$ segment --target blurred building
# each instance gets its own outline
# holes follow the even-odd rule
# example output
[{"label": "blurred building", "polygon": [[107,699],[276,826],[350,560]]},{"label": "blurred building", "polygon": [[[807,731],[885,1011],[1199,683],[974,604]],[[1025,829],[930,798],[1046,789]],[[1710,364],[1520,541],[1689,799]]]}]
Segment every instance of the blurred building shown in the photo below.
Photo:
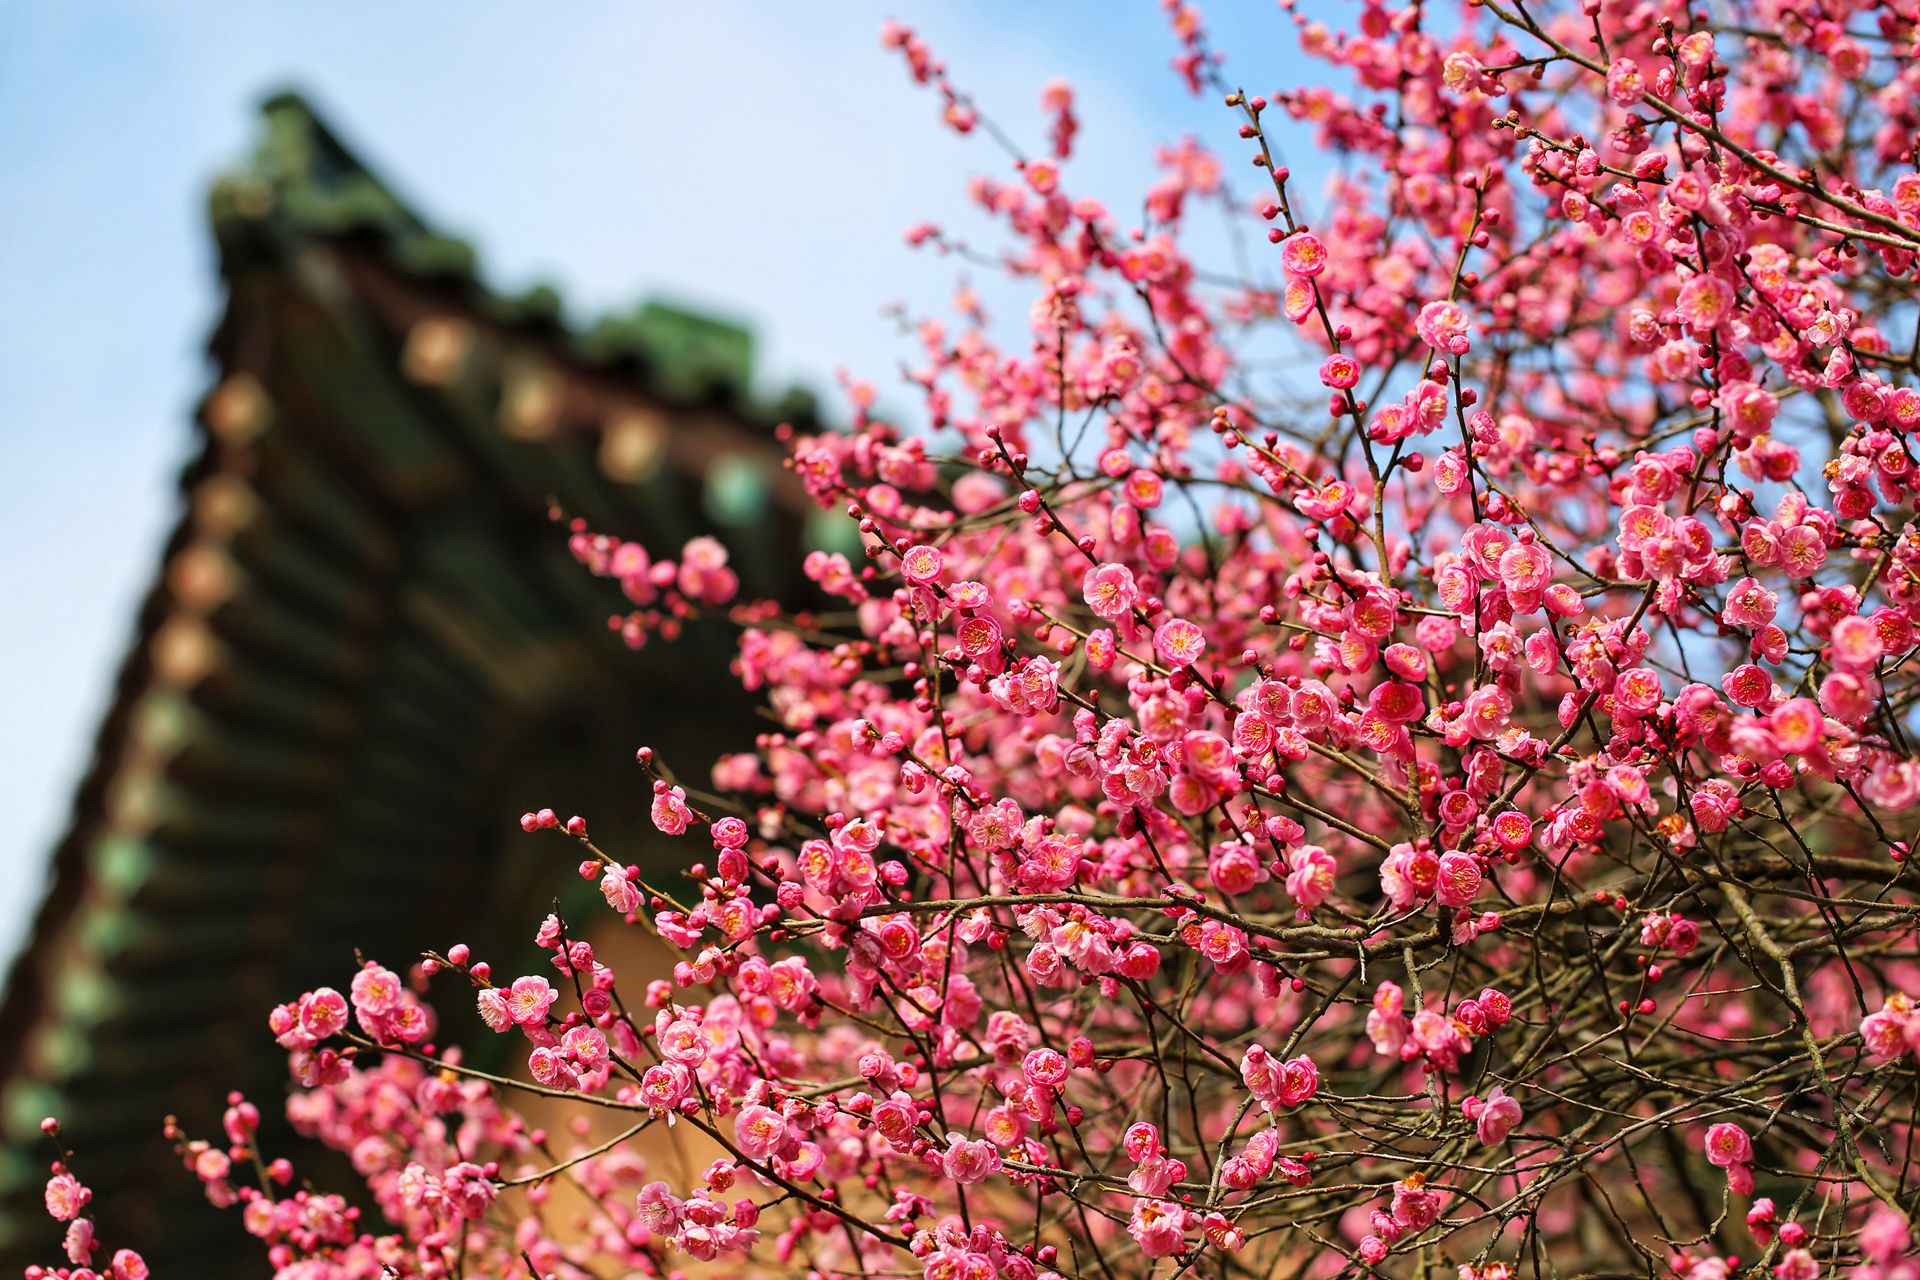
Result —
[{"label": "blurred building", "polygon": [[[54,881],[0,1003],[0,1272],[57,1260],[59,1234],[38,1205],[50,1151],[37,1130],[42,1115],[63,1116],[107,1242],[142,1249],[160,1276],[249,1274],[265,1264],[235,1215],[212,1210],[160,1136],[166,1114],[213,1138],[227,1088],[244,1088],[275,1116],[286,1073],[264,1025],[271,1005],[321,983],[345,985],[358,947],[401,968],[425,948],[466,939],[503,961],[532,952],[529,934],[576,859],[565,839],[522,836],[514,819],[530,806],[589,813],[607,846],[644,858],[648,789],[631,753],[644,740],[697,768],[753,732],[754,714],[725,673],[732,648],[721,628],[633,654],[605,626],[624,598],[572,562],[556,509],[670,555],[696,532],[722,535],[748,592],[791,599],[808,506],[781,462],[773,426],[811,422],[804,398],[769,407],[750,401],[751,338],[743,330],[661,305],[574,330],[547,289],[511,298],[486,289],[465,244],[436,233],[358,162],[297,97],[267,103],[258,152],[210,197],[226,309],[210,344],[216,379],[197,416],[198,453],[182,477],[180,511],[54,864]],[[352,1177],[269,1133],[269,1149],[347,1191]]]}]

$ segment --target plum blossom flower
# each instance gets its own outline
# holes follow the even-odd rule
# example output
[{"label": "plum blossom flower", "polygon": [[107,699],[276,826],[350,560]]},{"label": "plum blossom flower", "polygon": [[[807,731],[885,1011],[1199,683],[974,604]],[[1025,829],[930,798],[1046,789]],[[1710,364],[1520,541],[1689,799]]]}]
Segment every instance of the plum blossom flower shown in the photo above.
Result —
[{"label": "plum blossom flower", "polygon": [[512,1011],[507,1004],[506,993],[496,988],[485,988],[478,993],[477,1004],[478,1011],[484,1023],[495,1032],[504,1032],[514,1024]]},{"label": "plum blossom flower", "polygon": [[1101,564],[1087,574],[1083,587],[1085,600],[1089,608],[1098,616],[1111,619],[1122,617],[1131,611],[1137,594],[1137,588],[1132,571],[1124,565],[1109,562]]},{"label": "plum blossom flower", "polygon": [[948,1148],[943,1157],[943,1168],[947,1177],[959,1185],[972,1185],[984,1181],[1000,1170],[1002,1162],[1000,1150],[988,1141],[966,1138],[963,1134],[951,1133],[948,1137]]},{"label": "plum blossom flower", "polygon": [[1391,1202],[1392,1222],[1404,1231],[1422,1231],[1438,1219],[1445,1202],[1445,1195],[1436,1189],[1428,1186],[1421,1175],[1415,1174],[1395,1184]]},{"label": "plum blossom flower", "polygon": [[1302,919],[1309,918],[1313,909],[1323,904],[1331,894],[1335,884],[1337,865],[1329,852],[1320,846],[1304,845],[1289,852],[1287,856],[1288,873],[1285,884],[1288,893],[1298,905],[1298,914]]},{"label": "plum blossom flower", "polygon": [[1771,1270],[1775,1280],[1818,1280],[1822,1268],[1810,1250],[1803,1247],[1786,1250]]},{"label": "plum blossom flower", "polygon": [[322,987],[302,997],[299,1003],[299,1021],[301,1030],[310,1038],[317,1041],[339,1033],[346,1028],[349,1007],[347,999],[332,988]]},{"label": "plum blossom flower", "polygon": [[918,585],[928,585],[938,580],[944,565],[944,557],[938,548],[928,544],[919,544],[909,549],[901,558],[901,573],[908,581]]},{"label": "plum blossom flower", "polygon": [[504,996],[505,1009],[512,1022],[523,1027],[543,1025],[551,1008],[558,998],[558,993],[544,977],[529,975],[515,979]]},{"label": "plum blossom flower", "polygon": [[630,914],[638,910],[641,900],[640,888],[623,867],[611,866],[602,874],[599,884],[600,891],[611,908],[620,914]]},{"label": "plum blossom flower", "polygon": [[1721,1122],[1713,1125],[1707,1131],[1704,1142],[1705,1153],[1709,1163],[1721,1168],[1749,1164],[1752,1159],[1751,1141],[1745,1131],[1738,1125],[1730,1122]]},{"label": "plum blossom flower", "polygon": [[1897,992],[1887,996],[1879,1010],[1864,1016],[1858,1028],[1869,1053],[1881,1060],[1896,1058],[1910,1052],[1920,1051],[1920,1014],[1916,1014],[1915,1002],[1905,993]]},{"label": "plum blossom flower", "polygon": [[1301,1106],[1317,1094],[1319,1087],[1319,1073],[1316,1065],[1310,1057],[1302,1055],[1287,1060],[1281,1067],[1279,1084],[1275,1097],[1281,1106],[1291,1108]]},{"label": "plum blossom flower", "polygon": [[386,968],[369,963],[354,975],[350,989],[352,1003],[357,1011],[376,1017],[390,1013],[400,1001],[402,990],[398,976]]},{"label": "plum blossom flower", "polygon": [[1477,895],[1482,881],[1482,872],[1478,861],[1470,855],[1454,851],[1439,857],[1436,884],[1436,897],[1442,905],[1457,907],[1466,905]]},{"label": "plum blossom flower", "polygon": [[1319,1087],[1319,1070],[1311,1057],[1303,1055],[1281,1062],[1273,1058],[1263,1046],[1256,1044],[1251,1046],[1243,1057],[1241,1071],[1243,1081],[1255,1098],[1269,1112],[1284,1108],[1290,1109],[1302,1105],[1317,1094]]},{"label": "plum blossom flower", "polygon": [[1680,319],[1694,329],[1703,331],[1715,328],[1731,313],[1735,300],[1734,288],[1718,276],[1707,274],[1693,275],[1681,286],[1676,304],[1676,311]]},{"label": "plum blossom flower", "polygon": [[1324,245],[1316,235],[1303,232],[1284,240],[1281,253],[1282,265],[1289,272],[1298,277],[1309,278],[1322,274],[1328,263],[1329,255]]},{"label": "plum blossom flower", "polygon": [[1477,1136],[1482,1145],[1495,1146],[1505,1142],[1510,1131],[1522,1119],[1522,1111],[1517,1101],[1496,1084],[1484,1099],[1471,1095],[1462,1101],[1462,1113],[1475,1123]]},{"label": "plum blossom flower", "polygon": [[635,1208],[636,1218],[648,1231],[657,1236],[669,1236],[678,1228],[683,1218],[682,1201],[672,1193],[670,1185],[664,1181],[655,1180],[646,1184],[637,1195]]},{"label": "plum blossom flower", "polygon": [[1161,658],[1171,667],[1190,667],[1204,654],[1206,647],[1205,633],[1197,624],[1177,616],[1161,624],[1154,633],[1154,645]]},{"label": "plum blossom flower", "polygon": [[741,1152],[752,1159],[763,1161],[777,1154],[788,1139],[789,1127],[786,1118],[777,1111],[763,1105],[753,1104],[742,1109],[735,1121],[734,1139]]},{"label": "plum blossom flower", "polygon": [[1150,1258],[1166,1257],[1179,1252],[1185,1245],[1184,1235],[1187,1211],[1173,1202],[1153,1199],[1140,1199],[1135,1202],[1127,1230],[1144,1255]]},{"label": "plum blossom flower", "polygon": [[65,1222],[74,1220],[85,1210],[92,1198],[91,1190],[86,1187],[70,1172],[62,1171],[54,1174],[46,1183],[44,1198],[47,1213],[56,1221]]},{"label": "plum blossom flower", "polygon": [[1419,311],[1415,324],[1418,335],[1432,349],[1445,355],[1464,355],[1469,348],[1468,336],[1470,321],[1465,308],[1450,299],[1427,302]]},{"label": "plum blossom flower", "polygon": [[1771,623],[1777,614],[1778,595],[1767,589],[1755,578],[1747,577],[1741,579],[1730,588],[1727,595],[1727,603],[1721,614],[1721,620],[1731,626],[1758,628]]},{"label": "plum blossom flower", "polygon": [[1622,106],[1633,106],[1641,100],[1645,91],[1644,79],[1638,65],[1634,59],[1625,56],[1615,58],[1608,68],[1606,76],[1606,89],[1608,97],[1616,104]]},{"label": "plum blossom flower", "polygon": [[78,1266],[83,1267],[90,1263],[97,1247],[94,1224],[90,1219],[79,1218],[70,1223],[63,1241],[64,1251],[69,1261]]},{"label": "plum blossom flower", "polygon": [[685,802],[685,789],[658,783],[651,808],[651,818],[656,828],[666,835],[679,835],[686,831],[694,815]]}]

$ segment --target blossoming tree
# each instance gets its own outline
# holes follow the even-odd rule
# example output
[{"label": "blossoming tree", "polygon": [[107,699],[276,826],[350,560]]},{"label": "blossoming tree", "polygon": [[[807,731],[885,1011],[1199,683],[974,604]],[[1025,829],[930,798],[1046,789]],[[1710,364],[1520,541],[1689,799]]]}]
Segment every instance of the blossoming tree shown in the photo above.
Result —
[{"label": "blossoming tree", "polygon": [[[1920,345],[1911,285],[1920,256],[1920,7],[1907,0],[1599,0],[1392,7],[1366,0],[1348,32],[1294,19],[1332,85],[1254,96],[1209,46],[1196,11],[1170,2],[1180,73],[1221,112],[1217,151],[1177,147],[1137,216],[1072,191],[1073,94],[1046,88],[1050,148],[1023,156],[908,29],[883,34],[960,132],[990,132],[1013,156],[971,196],[1006,229],[1005,251],[985,258],[926,224],[911,239],[1000,268],[1031,292],[1023,336],[1005,343],[966,294],[954,319],[920,324],[924,437],[862,412],[844,434],[790,438],[792,467],[813,497],[857,525],[865,557],[812,552],[806,572],[835,609],[799,616],[736,600],[724,549],[705,539],[668,558],[576,524],[576,557],[625,591],[634,645],[703,612],[738,623],[737,673],[777,722],[698,780],[640,749],[656,826],[689,845],[684,876],[654,878],[547,810],[522,825],[577,852],[614,915],[679,950],[669,977],[614,972],[571,918],[540,923],[541,972],[502,973],[458,944],[393,970],[372,962],[271,1012],[292,1066],[294,1127],[353,1156],[365,1193],[307,1186],[285,1153],[258,1150],[256,1105],[234,1096],[220,1137],[170,1133],[188,1165],[292,1280],[455,1276],[616,1277],[698,1268],[939,1280],[1304,1275],[1772,1276],[1912,1280],[1919,1029],[1913,829],[1920,566]],[[1242,215],[1272,243],[1241,278],[1203,270],[1182,246],[1187,215],[1249,161],[1263,193]],[[62,1151],[46,1192],[69,1262],[41,1274],[140,1280],[145,1264],[99,1242],[78,1156]],[[437,1037],[429,1002],[471,1001],[526,1069],[484,1074]],[[1310,123],[1339,165],[1281,166],[1268,133],[1277,116]],[[1280,340],[1325,390],[1291,395],[1248,350]],[[708,1162],[683,1168],[639,1153],[663,1130]],[[562,1133],[528,1117],[572,1109],[604,1121]]]}]

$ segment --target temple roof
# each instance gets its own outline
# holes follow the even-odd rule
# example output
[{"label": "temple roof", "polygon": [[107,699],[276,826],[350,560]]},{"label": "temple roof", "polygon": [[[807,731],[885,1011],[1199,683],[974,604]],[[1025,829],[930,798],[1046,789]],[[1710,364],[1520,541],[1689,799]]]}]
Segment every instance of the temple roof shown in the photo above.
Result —
[{"label": "temple roof", "polygon": [[662,304],[573,328],[549,288],[511,296],[487,288],[470,247],[435,230],[362,165],[297,96],[265,103],[259,149],[210,193],[226,306],[209,345],[216,380],[199,407],[175,523],[53,865],[53,882],[0,1001],[0,1270],[54,1260],[59,1235],[37,1206],[48,1152],[36,1131],[42,1115],[62,1115],[95,1199],[103,1239],[144,1250],[160,1275],[258,1256],[235,1217],[213,1212],[159,1135],[166,1114],[213,1138],[228,1087],[248,1089],[271,1115],[286,1083],[263,1020],[273,1003],[351,975],[356,946],[395,965],[453,940],[521,947],[571,857],[561,843],[518,836],[513,817],[541,804],[593,814],[600,833],[643,849],[647,792],[630,753],[644,739],[702,765],[750,729],[753,712],[724,674],[731,652],[719,631],[633,654],[603,625],[625,602],[570,559],[556,510],[669,555],[696,532],[722,535],[748,592],[790,598],[809,505],[781,464],[774,424],[812,422],[804,395],[766,405],[751,395],[752,338],[743,329]]}]

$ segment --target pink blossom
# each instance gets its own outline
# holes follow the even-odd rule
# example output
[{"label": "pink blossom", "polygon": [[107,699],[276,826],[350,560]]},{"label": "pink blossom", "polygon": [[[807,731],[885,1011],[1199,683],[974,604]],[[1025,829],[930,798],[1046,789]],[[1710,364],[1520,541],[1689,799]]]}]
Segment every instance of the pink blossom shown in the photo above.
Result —
[{"label": "pink blossom", "polygon": [[64,1222],[71,1221],[80,1215],[91,1201],[92,1193],[73,1174],[66,1172],[57,1172],[46,1183],[44,1198],[47,1212],[56,1221]]},{"label": "pink blossom", "polygon": [[685,831],[693,818],[692,810],[685,804],[685,792],[683,788],[666,786],[662,783],[656,790],[651,808],[651,818],[656,828],[666,835],[679,835]]},{"label": "pink blossom", "polygon": [[1450,300],[1428,301],[1420,310],[1415,323],[1416,330],[1423,341],[1437,352],[1453,355],[1464,355],[1468,349],[1469,318],[1464,308]]},{"label": "pink blossom", "polygon": [[734,1124],[734,1141],[747,1158],[764,1161],[777,1154],[790,1138],[787,1120],[778,1112],[762,1105],[749,1105],[741,1110]]},{"label": "pink blossom", "polygon": [[1451,851],[1439,858],[1437,880],[1437,897],[1441,904],[1448,906],[1464,906],[1476,896],[1482,881],[1482,873],[1478,863],[1472,856]]},{"label": "pink blossom", "polygon": [[391,1012],[399,1002],[402,990],[398,976],[381,966],[368,964],[355,974],[350,987],[352,1004],[359,1012],[373,1016],[382,1016]]},{"label": "pink blossom", "polygon": [[1752,1159],[1752,1149],[1749,1137],[1738,1125],[1728,1122],[1719,1122],[1708,1128],[1705,1138],[1705,1150],[1708,1161],[1717,1167],[1726,1168],[1730,1166],[1749,1164]]},{"label": "pink blossom", "polygon": [[1392,1221],[1404,1231],[1422,1231],[1437,1220],[1445,1203],[1445,1196],[1439,1191],[1426,1185],[1420,1175],[1414,1175],[1395,1185],[1392,1197]]},{"label": "pink blossom", "polygon": [[506,1011],[512,1022],[523,1027],[543,1025],[552,1006],[558,1000],[558,993],[544,977],[530,975],[515,979],[504,997]]},{"label": "pink blossom", "polygon": [[317,1041],[339,1033],[346,1028],[349,1006],[347,1000],[332,988],[323,987],[302,997],[299,1006],[299,1019],[301,1030],[308,1036]]},{"label": "pink blossom", "polygon": [[1165,1200],[1140,1199],[1135,1201],[1127,1230],[1144,1255],[1150,1258],[1166,1257],[1181,1251],[1185,1244],[1184,1234],[1187,1211],[1176,1204]]},{"label": "pink blossom", "polygon": [[[1147,187],[1098,202],[1070,164],[1077,99],[1049,84],[1036,134],[973,67],[896,22],[882,39],[948,129],[1043,139],[1020,160],[974,147],[960,208],[911,226],[908,244],[964,269],[951,295],[904,304],[897,380],[842,374],[833,422],[763,420],[737,397],[657,404],[561,331],[494,314],[475,289],[385,279],[378,235],[341,259],[366,351],[398,358],[417,408],[498,411],[506,437],[468,456],[502,495],[567,511],[545,537],[601,584],[532,583],[549,606],[600,598],[655,712],[690,722],[634,758],[656,831],[708,830],[677,863],[624,830],[625,816],[524,812],[510,875],[467,896],[532,901],[538,963],[496,972],[458,944],[396,970],[347,958],[332,987],[276,992],[267,1027],[288,1063],[287,1135],[235,1094],[208,1139],[169,1124],[162,1142],[290,1280],[410,1274],[652,1275],[684,1255],[711,1272],[1005,1278],[1216,1271],[1240,1248],[1250,1269],[1414,1271],[1449,1258],[1465,1280],[1509,1280],[1543,1256],[1602,1272],[1644,1271],[1677,1203],[1751,1197],[1756,1179],[1817,1179],[1818,1206],[1751,1204],[1752,1258],[1686,1238],[1660,1264],[1691,1280],[1772,1268],[1776,1280],[1917,1280],[1907,1225],[1866,1181],[1914,1154],[1895,1100],[1920,1056],[1910,932],[1913,806],[1919,804],[1920,376],[1908,365],[1920,232],[1911,24],[1895,6],[1723,0],[1708,17],[1661,5],[1396,7],[1287,4],[1301,64],[1276,83],[1183,0],[1161,11],[1177,79],[1208,103],[1190,139],[1154,148]],[[299,645],[289,690],[174,667],[202,622],[223,659],[284,638],[241,600],[195,606],[208,546],[310,613],[347,600],[264,553],[259,527],[323,541],[381,579],[385,535],[337,546],[284,500],[299,378],[246,328],[301,317],[242,305],[221,354],[265,378],[273,430],[234,430],[260,392],[234,370],[204,407],[211,446],[136,674],[248,742],[353,672]],[[99,949],[87,912],[119,895],[114,831],[200,844],[233,835],[168,801],[222,753],[158,751],[139,707],[107,762],[157,786],[110,786],[82,914],[34,974]],[[450,622],[403,600],[398,633],[458,631],[460,668],[521,711],[546,707],[565,637]],[[586,519],[697,513],[712,463],[777,473],[766,524],[652,549]],[[51,1124],[49,1200],[74,1265],[145,1274],[100,1239],[70,1166],[92,1154]],[[561,698],[589,741],[620,731],[631,700]],[[467,992],[487,1029],[525,1038],[506,1063],[462,1049]],[[522,871],[595,885],[613,913],[574,920],[561,884],[521,884]],[[1276,261],[1210,249],[1216,217],[1267,238]],[[427,794],[404,834],[435,849],[458,841]],[[687,1166],[651,1150],[670,1125],[720,1145]],[[309,904],[330,919],[368,889],[340,873]],[[275,517],[232,526],[231,479]],[[1869,1173],[1830,1158],[1851,1115]],[[1592,1232],[1580,1182],[1602,1187],[1613,1228]],[[28,1065],[59,1067],[59,1037],[27,1036]],[[373,524],[424,513],[387,493]],[[738,600],[743,573],[776,594]],[[1097,118],[1124,145],[1126,111]]]},{"label": "pink blossom", "polygon": [[1764,626],[1773,621],[1777,612],[1777,594],[1763,587],[1754,577],[1741,578],[1727,593],[1727,604],[1721,615],[1722,621],[1730,625],[1754,628]]},{"label": "pink blossom", "polygon": [[1872,1261],[1883,1264],[1892,1263],[1912,1247],[1911,1226],[1903,1215],[1884,1207],[1876,1207],[1855,1237],[1861,1252]]},{"label": "pink blossom", "polygon": [[1104,563],[1089,572],[1084,582],[1084,597],[1089,608],[1096,614],[1105,618],[1118,618],[1129,613],[1135,601],[1137,589],[1132,571],[1122,564]]},{"label": "pink blossom", "polygon": [[497,1032],[503,1032],[514,1023],[513,1012],[509,1007],[505,993],[494,987],[480,990],[477,997],[478,1010],[482,1019],[489,1028]]},{"label": "pink blossom", "polygon": [[1300,1056],[1289,1059],[1281,1065],[1278,1086],[1275,1096],[1281,1106],[1292,1108],[1302,1105],[1317,1094],[1319,1087],[1319,1073],[1316,1065],[1310,1057]]},{"label": "pink blossom", "polygon": [[1065,1083],[1068,1075],[1068,1064],[1066,1059],[1056,1051],[1048,1048],[1040,1048],[1029,1051],[1024,1060],[1023,1073],[1030,1084],[1056,1090]]},{"label": "pink blossom", "polygon": [[1676,304],[1676,311],[1682,322],[1697,330],[1709,330],[1720,324],[1731,313],[1735,300],[1733,287],[1715,275],[1693,275],[1681,286]]},{"label": "pink blossom", "polygon": [[1831,639],[1831,657],[1836,664],[1854,670],[1869,669],[1882,657],[1883,647],[1878,630],[1871,620],[1855,615],[1840,620],[1834,626]]},{"label": "pink blossom", "polygon": [[943,1158],[943,1165],[946,1176],[959,1185],[973,1185],[985,1180],[999,1171],[1003,1160],[997,1147],[983,1140],[969,1139],[958,1133],[948,1135],[948,1147]]},{"label": "pink blossom", "polygon": [[97,1247],[94,1224],[90,1219],[80,1218],[71,1222],[64,1236],[64,1251],[69,1261],[78,1266],[84,1266],[90,1263]]},{"label": "pink blossom", "polygon": [[901,573],[908,581],[920,585],[930,584],[938,579],[943,567],[944,559],[938,548],[927,544],[920,544],[909,549],[901,558]]},{"label": "pink blossom", "polygon": [[1476,1136],[1483,1145],[1494,1146],[1505,1142],[1510,1131],[1522,1118],[1521,1108],[1516,1100],[1506,1093],[1501,1086],[1495,1085],[1484,1099],[1470,1096],[1462,1102],[1462,1113],[1476,1124]]},{"label": "pink blossom", "polygon": [[1771,1270],[1775,1280],[1817,1280],[1821,1273],[1821,1268],[1810,1250],[1802,1247],[1785,1251]]},{"label": "pink blossom", "polygon": [[1325,849],[1318,846],[1307,845],[1297,848],[1288,854],[1287,892],[1296,902],[1303,917],[1326,901],[1334,887],[1337,867],[1332,857]]},{"label": "pink blossom", "polygon": [[1782,703],[1773,709],[1768,718],[1768,722],[1782,751],[1798,754],[1810,751],[1817,745],[1825,726],[1825,720],[1817,703],[1810,699],[1796,698]]},{"label": "pink blossom", "polygon": [[1205,634],[1199,626],[1183,618],[1173,618],[1159,625],[1154,634],[1154,647],[1163,660],[1171,667],[1187,667],[1198,661],[1206,648]]},{"label": "pink blossom", "polygon": [[1644,92],[1644,82],[1639,68],[1634,59],[1627,57],[1617,57],[1609,66],[1606,77],[1606,88],[1609,98],[1618,105],[1631,106],[1639,102]]},{"label": "pink blossom", "polygon": [[1283,267],[1295,276],[1309,278],[1316,276],[1326,269],[1329,256],[1324,244],[1314,235],[1304,232],[1287,239],[1283,244],[1281,256]]},{"label": "pink blossom", "polygon": [[670,1184],[657,1180],[646,1184],[637,1195],[635,1209],[636,1218],[648,1231],[657,1236],[670,1236],[678,1227],[682,1219],[682,1201],[672,1193]]},{"label": "pink blossom", "polygon": [[638,909],[641,899],[640,888],[627,874],[624,868],[609,866],[600,878],[599,889],[610,907],[621,914],[632,913]]}]

